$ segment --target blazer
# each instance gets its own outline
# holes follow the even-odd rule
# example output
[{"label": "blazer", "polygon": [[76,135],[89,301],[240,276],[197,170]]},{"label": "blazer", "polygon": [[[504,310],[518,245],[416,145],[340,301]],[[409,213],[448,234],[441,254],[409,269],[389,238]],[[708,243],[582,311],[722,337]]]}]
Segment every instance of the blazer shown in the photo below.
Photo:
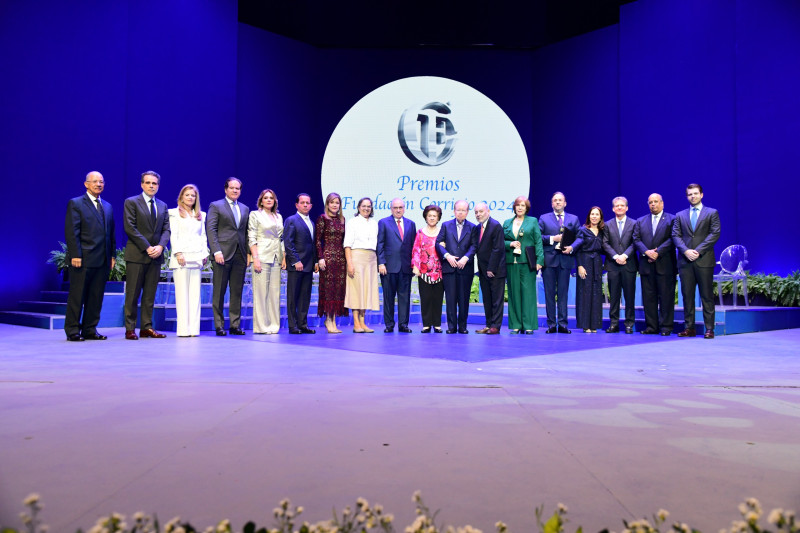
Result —
[{"label": "blazer", "polygon": [[163,265],[164,259],[164,253],[155,259],[150,258],[146,250],[151,246],[161,245],[165,250],[170,241],[171,232],[167,204],[160,200],[155,199],[156,213],[155,226],[151,221],[149,203],[145,201],[144,196],[140,194],[126,199],[124,203],[124,229],[128,239],[125,249],[124,256],[126,261],[148,264],[152,262]]},{"label": "blazer", "polygon": [[275,214],[275,220],[269,217],[264,210],[250,211],[248,223],[248,243],[249,247],[256,245],[258,253],[258,260],[270,263],[276,262],[280,264],[284,256],[284,246],[283,242],[284,224],[282,216],[278,213]]},{"label": "blazer", "polygon": [[67,248],[67,263],[72,258],[82,258],[82,267],[93,268],[98,268],[110,263],[111,258],[115,256],[116,250],[113,207],[101,197],[100,201],[104,211],[104,220],[100,214],[95,204],[89,197],[87,193],[83,195],[69,200],[65,220],[65,237]]},{"label": "blazer", "polygon": [[403,237],[401,241],[398,225],[393,216],[389,216],[380,220],[378,224],[378,237],[376,251],[379,265],[385,265],[387,273],[394,273],[413,274],[413,269],[411,263],[412,251],[416,233],[416,227],[414,222],[404,217],[402,218],[403,224]]},{"label": "blazer", "polygon": [[243,258],[246,263],[249,250],[247,243],[247,227],[249,216],[249,208],[239,201],[240,221],[237,227],[233,211],[226,197],[210,203],[206,218],[206,231],[210,250],[212,255],[221,251],[226,262],[231,260],[238,246]]},{"label": "blazer", "polygon": [[[605,221],[605,226],[603,229],[603,249],[607,256],[605,263],[605,267],[607,271],[619,271],[636,272],[638,268],[637,256],[636,256],[633,237],[636,220],[630,217],[626,217],[626,221],[621,235],[616,218]],[[617,264],[613,256],[623,254],[627,256],[626,264],[622,265]]]},{"label": "blazer", "polygon": [[473,229],[473,239],[476,244],[476,254],[479,272],[483,274],[487,272],[491,272],[497,277],[506,277],[506,267],[504,234],[503,229],[499,222],[490,217],[487,222],[482,240],[480,237],[481,225],[477,224]]},{"label": "blazer", "polygon": [[[439,234],[436,240],[437,244],[436,248],[442,264],[442,269],[444,274],[455,273],[463,273],[470,276],[474,276],[475,269],[474,264],[475,253],[477,242],[473,238],[473,230],[476,225],[467,220],[464,221],[461,235],[461,239],[458,239],[457,219],[452,219],[442,224]],[[453,268],[444,257],[447,253],[459,259],[466,256],[469,259],[463,269]]]},{"label": "blazer", "polygon": [[204,260],[208,258],[209,254],[206,235],[205,224],[206,213],[202,212],[200,221],[193,217],[181,217],[179,208],[168,209],[170,220],[170,240],[171,252],[169,268],[174,269],[180,268],[176,255],[178,253],[182,253],[187,264],[186,268],[202,268]]},{"label": "blazer", "polygon": [[690,209],[683,210],[677,214],[673,226],[672,239],[678,251],[678,268],[690,263],[683,253],[688,249],[694,249],[701,255],[693,263],[701,267],[713,268],[716,264],[714,245],[720,236],[721,230],[720,220],[717,210],[704,205],[699,214],[695,230],[691,230]]},{"label": "blazer", "polygon": [[284,223],[283,238],[286,260],[287,271],[295,271],[294,263],[302,262],[303,266],[303,272],[313,272],[316,261],[316,248],[313,236],[306,223],[300,215],[296,213],[286,219]]},{"label": "blazer", "polygon": [[[574,254],[565,254],[555,248],[555,243],[550,245],[550,237],[555,236],[560,234],[560,226],[554,212],[551,211],[540,216],[539,223],[542,239],[545,267],[555,267],[559,266],[571,269],[575,267],[575,259]],[[564,212],[564,226],[575,232],[576,237],[580,229],[581,224],[577,216]],[[573,243],[573,248],[577,247]]]},{"label": "blazer", "polygon": [[[672,238],[672,234],[675,217],[671,213],[662,212],[655,233],[653,233],[651,213],[638,219],[634,227],[634,245],[639,255],[639,272],[643,275],[648,275],[654,273],[660,275],[669,275],[674,276],[677,272],[677,265],[675,247]],[[645,252],[655,248],[659,258],[654,262],[650,262]]]},{"label": "blazer", "polygon": [[[535,217],[525,216],[520,227],[522,234],[521,238],[514,237],[513,226],[514,218],[508,219],[503,223],[506,257],[506,264],[512,264],[516,261],[517,264],[528,264],[527,256],[525,249],[531,246],[535,246],[536,263],[540,265],[544,266],[544,258],[541,234],[538,222]],[[520,241],[522,254],[514,254],[514,250],[510,247],[510,243],[516,241]]]}]

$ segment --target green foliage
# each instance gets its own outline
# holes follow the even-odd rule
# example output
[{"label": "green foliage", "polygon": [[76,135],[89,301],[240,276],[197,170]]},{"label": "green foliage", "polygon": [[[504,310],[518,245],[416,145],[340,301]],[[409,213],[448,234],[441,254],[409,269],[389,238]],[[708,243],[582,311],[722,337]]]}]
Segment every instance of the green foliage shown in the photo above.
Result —
[{"label": "green foliage", "polygon": [[59,241],[60,250],[50,250],[50,256],[46,262],[48,264],[52,264],[56,266],[58,274],[68,270],[69,266],[67,262],[67,245],[63,242]]},{"label": "green foliage", "polygon": [[[776,274],[747,274],[748,292],[750,296],[760,294],[779,306],[786,307],[795,307],[800,306],[800,270],[796,270],[786,277],[781,277]],[[718,296],[720,288],[723,295],[733,293],[733,281],[726,281],[719,284],[715,283],[714,294]],[[743,283],[738,283],[738,295],[743,296]]]},{"label": "green foliage", "polygon": [[[479,302],[480,287],[479,276],[475,275],[472,282],[470,293],[469,303],[475,303]],[[507,283],[504,287],[504,302],[508,302],[508,288]]]}]

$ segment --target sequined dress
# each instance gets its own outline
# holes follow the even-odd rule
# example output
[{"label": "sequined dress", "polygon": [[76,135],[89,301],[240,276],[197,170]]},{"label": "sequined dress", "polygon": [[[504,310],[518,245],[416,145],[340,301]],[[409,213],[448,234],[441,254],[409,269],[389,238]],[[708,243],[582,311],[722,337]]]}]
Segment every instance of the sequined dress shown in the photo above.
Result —
[{"label": "sequined dress", "polygon": [[349,312],[344,306],[346,271],[346,263],[343,244],[345,229],[345,223],[336,219],[330,219],[322,214],[318,219],[315,226],[315,235],[317,258],[325,260],[326,268],[319,271],[318,316],[348,316]]}]

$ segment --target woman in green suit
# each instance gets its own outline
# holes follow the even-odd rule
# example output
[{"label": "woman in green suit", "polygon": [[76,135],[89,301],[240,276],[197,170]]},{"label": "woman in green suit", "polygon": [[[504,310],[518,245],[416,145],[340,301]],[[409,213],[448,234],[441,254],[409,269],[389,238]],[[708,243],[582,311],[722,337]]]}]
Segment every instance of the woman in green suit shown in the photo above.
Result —
[{"label": "woman in green suit", "polygon": [[[544,259],[540,229],[537,218],[526,215],[530,208],[530,201],[521,195],[515,199],[513,208],[515,216],[503,223],[505,241],[508,291],[508,326],[512,334],[533,334],[538,327],[537,292],[537,272],[543,268]],[[534,251],[536,265],[530,265],[526,250],[530,246]]]}]

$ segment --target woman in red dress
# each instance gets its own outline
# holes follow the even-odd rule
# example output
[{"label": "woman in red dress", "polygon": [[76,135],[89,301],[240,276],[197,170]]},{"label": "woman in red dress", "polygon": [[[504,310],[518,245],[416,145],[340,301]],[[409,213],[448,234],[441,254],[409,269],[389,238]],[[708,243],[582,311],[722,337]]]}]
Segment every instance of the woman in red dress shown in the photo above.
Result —
[{"label": "woman in red dress", "polygon": [[341,212],[341,197],[336,193],[331,193],[326,197],[325,206],[325,212],[318,218],[315,228],[315,241],[319,267],[318,316],[325,317],[326,330],[330,333],[340,333],[334,318],[348,316],[348,310],[344,307],[346,268],[345,254],[343,244],[345,229],[345,220]]},{"label": "woman in red dress", "polygon": [[442,306],[444,291],[442,280],[442,266],[436,251],[436,239],[439,233],[438,225],[442,215],[442,211],[437,205],[428,205],[422,213],[427,225],[418,231],[412,250],[412,264],[414,274],[419,277],[419,285],[420,303],[423,325],[422,333],[429,333],[433,327],[434,332],[441,333]]}]

